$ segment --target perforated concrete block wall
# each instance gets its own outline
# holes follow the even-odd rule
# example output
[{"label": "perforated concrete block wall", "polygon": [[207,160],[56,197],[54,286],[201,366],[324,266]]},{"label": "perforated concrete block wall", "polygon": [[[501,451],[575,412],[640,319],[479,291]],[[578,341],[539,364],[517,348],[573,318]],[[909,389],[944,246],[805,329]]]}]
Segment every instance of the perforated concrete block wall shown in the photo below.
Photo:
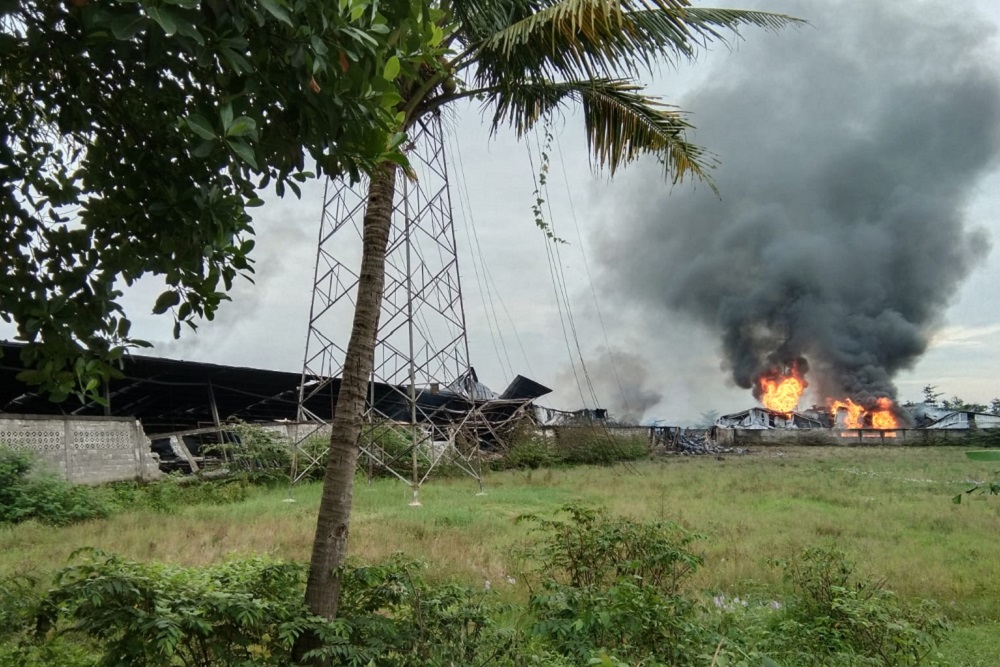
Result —
[{"label": "perforated concrete block wall", "polygon": [[0,445],[31,452],[40,458],[51,471],[74,483],[92,484],[133,479],[148,480],[160,476],[158,460],[150,449],[149,442],[139,422],[128,418],[57,417],[44,415],[0,415]]}]

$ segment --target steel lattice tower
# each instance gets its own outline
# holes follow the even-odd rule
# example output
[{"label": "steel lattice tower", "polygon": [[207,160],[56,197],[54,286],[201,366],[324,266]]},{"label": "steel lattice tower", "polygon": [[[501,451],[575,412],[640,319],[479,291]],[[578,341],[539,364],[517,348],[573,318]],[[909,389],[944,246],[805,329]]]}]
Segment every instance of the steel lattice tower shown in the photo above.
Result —
[{"label": "steel lattice tower", "polygon": [[[407,152],[414,178],[399,173],[394,200],[392,224],[386,253],[385,286],[376,344],[372,387],[389,386],[407,403],[412,434],[410,451],[403,462],[397,452],[393,459],[374,438],[362,436],[362,450],[370,465],[378,465],[413,485],[416,500],[418,456],[427,458],[432,469],[443,455],[425,446],[432,436],[420,433],[421,408],[416,395],[446,387],[469,387],[469,356],[441,115],[436,113],[419,121],[411,131]],[[354,309],[361,252],[362,227],[368,180],[353,186],[341,180],[326,182],[299,402],[299,419],[322,425],[323,420],[306,406],[312,398],[331,398],[332,382],[341,376]],[[369,431],[389,416],[379,412],[379,403],[373,399],[367,406]],[[466,471],[479,478],[468,456],[464,457]],[[399,470],[412,467],[410,479]],[[316,458],[308,456],[307,468],[316,463]]]}]

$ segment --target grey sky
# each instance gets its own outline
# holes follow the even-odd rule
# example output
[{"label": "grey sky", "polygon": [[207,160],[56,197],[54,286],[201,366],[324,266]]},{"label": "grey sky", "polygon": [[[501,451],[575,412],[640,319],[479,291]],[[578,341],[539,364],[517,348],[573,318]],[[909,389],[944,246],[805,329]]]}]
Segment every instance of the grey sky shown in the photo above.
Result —
[{"label": "grey sky", "polygon": [[[594,294],[613,350],[623,359],[618,369],[624,384],[642,376],[641,387],[626,387],[626,398],[645,403],[645,416],[673,423],[690,421],[706,410],[732,411],[752,405],[750,391],[736,387],[722,365],[719,336],[690,317],[621,298],[597,261],[601,240],[627,234],[622,210],[646,196],[660,198],[671,186],[649,178],[656,165],[635,164],[613,182],[590,170],[579,116],[570,113],[554,127],[557,136],[549,180],[549,200],[555,233],[570,242],[560,248],[582,349],[600,402],[621,411],[623,399],[609,366]],[[533,182],[527,154],[538,154],[536,135],[520,143],[507,131],[491,140],[476,107],[454,109],[448,120],[454,131],[450,152],[456,224],[463,275],[472,361],[484,382],[498,390],[510,379],[494,343],[498,325],[515,373],[526,374],[557,389],[547,404],[570,409],[592,401],[588,387],[580,391],[569,368],[569,354],[556,308],[543,239],[532,223]],[[270,200],[257,217],[257,285],[240,284],[216,321],[203,324],[198,334],[170,341],[171,322],[142,314],[157,286],[145,283],[129,300],[136,322],[135,333],[157,342],[157,355],[287,370],[301,369],[321,196],[319,185],[305,189],[303,199]],[[935,384],[944,392],[983,402],[1000,393],[1000,348],[992,343],[1000,332],[1000,265],[995,251],[981,261],[951,299],[927,352],[913,368],[895,377],[901,399],[918,399],[923,384]],[[731,51],[722,46],[677,72],[666,70],[653,77],[652,90],[681,107],[728,68],[737,67],[743,51],[809,47],[801,32],[835,35],[842,25],[828,23],[822,4],[789,0],[758,0],[735,5],[788,12],[813,21],[813,25],[789,35],[749,31]],[[968,221],[994,239],[1000,229],[1000,172],[995,171],[978,183],[965,213]],[[481,258],[472,252],[466,229],[470,220],[476,227],[485,261],[513,322],[500,312],[491,337],[488,311],[471,265]],[[991,0],[954,0],[923,3],[912,0],[879,0],[880,6],[961,7],[981,14],[980,29],[995,33],[1000,23],[1000,8]],[[922,59],[950,51],[928,43],[927,49],[901,48],[919,73]],[[882,58],[894,55],[893,44],[907,41],[909,34],[882,34]],[[783,90],[789,96],[822,89],[824,72],[817,72],[816,90]],[[582,254],[587,253],[596,287],[592,293]],[[724,197],[726,152],[717,150],[723,165],[719,175]],[[686,183],[672,187],[675,193],[694,187],[704,192],[704,185]],[[734,125],[740,124],[741,108],[728,109]],[[702,131],[697,139],[712,150],[712,138]],[[842,3],[858,8],[870,4],[869,0]],[[1000,77],[1000,58],[989,58]],[[465,191],[471,202],[471,215],[464,205]],[[852,21],[847,11],[840,15],[845,25]],[[515,329],[526,355],[513,336]]]}]

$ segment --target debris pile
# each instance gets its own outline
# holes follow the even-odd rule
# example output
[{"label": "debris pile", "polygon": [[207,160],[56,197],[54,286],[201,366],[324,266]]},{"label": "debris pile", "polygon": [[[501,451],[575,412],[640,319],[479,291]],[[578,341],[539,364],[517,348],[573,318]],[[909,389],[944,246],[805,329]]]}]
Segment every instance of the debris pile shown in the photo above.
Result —
[{"label": "debris pile", "polygon": [[750,453],[749,449],[745,448],[720,446],[712,440],[710,431],[699,429],[665,428],[654,434],[654,445],[659,453],[666,454],[693,455],[717,455],[728,454],[741,455]]}]

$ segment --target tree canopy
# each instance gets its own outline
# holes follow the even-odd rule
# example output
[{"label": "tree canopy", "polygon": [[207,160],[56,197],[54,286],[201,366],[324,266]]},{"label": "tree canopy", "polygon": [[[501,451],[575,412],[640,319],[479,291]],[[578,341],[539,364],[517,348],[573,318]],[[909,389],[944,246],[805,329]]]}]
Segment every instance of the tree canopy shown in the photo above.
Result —
[{"label": "tree canopy", "polygon": [[0,251],[5,269],[0,276],[0,318],[17,326],[17,338],[27,343],[22,360],[30,369],[22,377],[59,400],[76,391],[95,399],[101,379],[114,373],[114,363],[128,347],[145,344],[131,336],[130,321],[120,302],[122,289],[148,274],[162,277],[168,287],[150,307],[175,319],[174,336],[201,318],[211,319],[238,274],[252,274],[252,207],[262,204],[260,190],[296,191],[314,165],[322,173],[355,178],[387,159],[402,161],[395,132],[398,94],[382,74],[398,49],[431,33],[421,3],[407,0],[140,0],[47,2],[42,0],[0,0]]}]

